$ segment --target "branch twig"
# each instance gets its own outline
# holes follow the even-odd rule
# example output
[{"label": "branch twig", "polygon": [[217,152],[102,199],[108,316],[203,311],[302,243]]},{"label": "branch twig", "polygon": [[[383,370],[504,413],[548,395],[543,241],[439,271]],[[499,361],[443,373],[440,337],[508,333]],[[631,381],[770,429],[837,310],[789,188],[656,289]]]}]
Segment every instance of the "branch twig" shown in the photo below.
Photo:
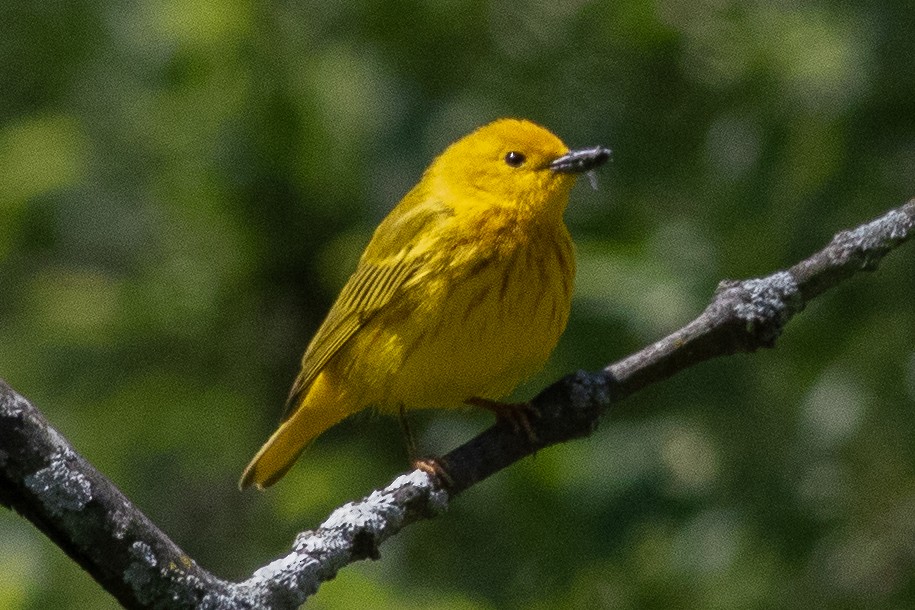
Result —
[{"label": "branch twig", "polygon": [[577,372],[551,385],[532,401],[540,416],[530,421],[538,440],[532,444],[524,433],[517,433],[508,425],[497,424],[440,459],[451,477],[447,489],[419,470],[398,477],[388,486],[336,510],[317,530],[300,533],[290,553],[259,570],[242,583],[227,583],[201,568],[124,497],[119,490],[71,447],[33,405],[0,380],[0,503],[23,514],[73,558],[125,606],[133,608],[296,608],[345,565],[361,559],[379,557],[378,546],[410,523],[440,514],[456,494],[541,448],[592,433],[601,415],[612,405],[640,389],[711,358],[773,346],[784,325],[812,299],[860,270],[874,270],[883,256],[915,234],[915,204],[914,200],[878,219],[835,236],[828,246],[787,270],[759,279],[721,282],[710,304],[698,318],[665,338],[596,373]]}]

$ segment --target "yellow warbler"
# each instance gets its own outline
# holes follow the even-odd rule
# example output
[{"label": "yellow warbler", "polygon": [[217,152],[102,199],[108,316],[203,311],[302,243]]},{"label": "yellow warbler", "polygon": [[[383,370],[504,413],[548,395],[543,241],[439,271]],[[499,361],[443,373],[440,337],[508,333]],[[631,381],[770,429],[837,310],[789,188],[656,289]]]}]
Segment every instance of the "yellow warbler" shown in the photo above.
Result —
[{"label": "yellow warbler", "polygon": [[239,487],[267,487],[282,477],[310,441],[346,417],[373,405],[384,412],[432,407],[458,407],[465,404],[488,404],[510,393],[518,383],[541,368],[558,341],[568,319],[575,268],[573,245],[562,216],[578,174],[599,166],[608,159],[611,151],[602,147],[571,151],[549,131],[527,120],[501,119],[482,127],[448,147],[377,228],[358,265],[305,352],[300,372],[291,390],[285,419],[244,470]]}]

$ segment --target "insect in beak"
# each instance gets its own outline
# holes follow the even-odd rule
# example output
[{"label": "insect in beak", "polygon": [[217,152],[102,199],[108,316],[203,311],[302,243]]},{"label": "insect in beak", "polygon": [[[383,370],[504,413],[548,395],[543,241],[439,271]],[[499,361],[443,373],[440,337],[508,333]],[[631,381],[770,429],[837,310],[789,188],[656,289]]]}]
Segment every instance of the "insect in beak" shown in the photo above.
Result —
[{"label": "insect in beak", "polygon": [[599,146],[586,149],[573,150],[558,158],[551,162],[548,167],[554,171],[561,173],[579,173],[588,172],[598,167],[606,162],[610,157],[612,152],[609,148]]}]

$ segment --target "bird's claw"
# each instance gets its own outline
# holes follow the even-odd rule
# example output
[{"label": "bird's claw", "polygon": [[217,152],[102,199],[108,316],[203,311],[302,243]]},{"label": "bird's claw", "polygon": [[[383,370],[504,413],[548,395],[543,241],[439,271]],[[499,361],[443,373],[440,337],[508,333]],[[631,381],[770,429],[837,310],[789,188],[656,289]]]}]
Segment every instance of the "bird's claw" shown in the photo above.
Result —
[{"label": "bird's claw", "polygon": [[440,458],[416,458],[411,461],[411,465],[416,469],[421,470],[434,479],[438,481],[445,487],[453,487],[453,480],[446,470]]},{"label": "bird's claw", "polygon": [[507,422],[516,434],[523,430],[531,444],[536,444],[539,440],[530,422],[531,418],[540,419],[540,414],[530,402],[518,403],[505,403],[477,397],[465,400],[465,404],[486,409],[494,413],[498,420]]}]

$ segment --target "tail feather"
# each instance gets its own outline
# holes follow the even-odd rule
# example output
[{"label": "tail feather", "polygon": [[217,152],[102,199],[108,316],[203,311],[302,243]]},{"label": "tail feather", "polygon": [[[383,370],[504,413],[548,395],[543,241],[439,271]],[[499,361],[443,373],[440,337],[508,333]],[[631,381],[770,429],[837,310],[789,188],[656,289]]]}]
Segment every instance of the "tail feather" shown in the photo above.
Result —
[{"label": "tail feather", "polygon": [[289,470],[308,443],[332,426],[351,414],[334,390],[323,372],[314,381],[302,397],[296,408],[265,443],[247,466],[239,481],[239,488],[244,489],[252,485],[262,489],[273,485]]}]

